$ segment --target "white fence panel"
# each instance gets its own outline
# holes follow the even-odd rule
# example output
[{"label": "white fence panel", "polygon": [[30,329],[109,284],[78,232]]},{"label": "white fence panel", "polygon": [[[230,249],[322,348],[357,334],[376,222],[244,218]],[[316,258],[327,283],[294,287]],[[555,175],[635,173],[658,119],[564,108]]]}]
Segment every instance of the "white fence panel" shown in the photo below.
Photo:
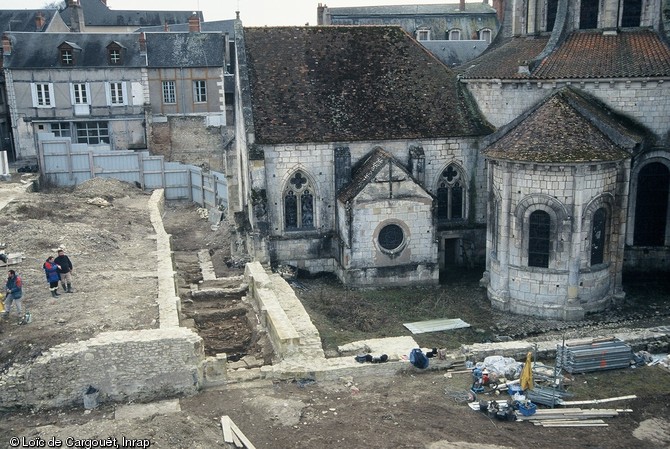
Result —
[{"label": "white fence panel", "polygon": [[227,181],[224,174],[217,172],[203,173],[200,167],[173,162],[165,162],[163,156],[151,156],[148,151],[113,150],[107,145],[72,144],[69,138],[55,138],[52,133],[39,134],[40,150],[40,168],[43,175],[51,182],[60,186],[74,186],[94,177],[107,177],[141,185],[145,189],[164,188],[166,200],[190,200],[204,207],[228,207],[228,192]]},{"label": "white fence panel", "polygon": [[165,170],[164,169],[165,184],[165,199],[192,199],[190,195],[191,186],[190,179],[190,169],[195,167],[178,163],[170,162],[164,162]]}]

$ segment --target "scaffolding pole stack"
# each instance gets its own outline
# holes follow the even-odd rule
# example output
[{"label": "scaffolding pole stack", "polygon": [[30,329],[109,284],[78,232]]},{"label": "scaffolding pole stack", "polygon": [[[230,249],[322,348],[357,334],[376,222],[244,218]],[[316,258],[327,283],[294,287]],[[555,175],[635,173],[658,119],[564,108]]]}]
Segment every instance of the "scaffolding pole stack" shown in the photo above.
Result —
[{"label": "scaffolding pole stack", "polygon": [[574,344],[567,343],[557,347],[556,358],[556,365],[567,372],[573,374],[629,367],[632,359],[632,351],[630,346],[623,342],[615,338],[603,340],[594,340],[588,343]]}]

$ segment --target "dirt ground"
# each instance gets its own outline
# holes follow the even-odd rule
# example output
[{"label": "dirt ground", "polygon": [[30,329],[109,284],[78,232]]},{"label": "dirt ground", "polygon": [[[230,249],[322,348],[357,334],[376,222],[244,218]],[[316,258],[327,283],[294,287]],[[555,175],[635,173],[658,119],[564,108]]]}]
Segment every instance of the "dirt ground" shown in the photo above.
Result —
[{"label": "dirt ground", "polygon": [[[635,394],[637,399],[597,406],[633,410],[607,420],[608,427],[578,428],[544,428],[525,422],[500,422],[466,406],[470,375],[418,370],[409,365],[404,373],[393,377],[345,378],[332,382],[314,382],[304,378],[291,382],[256,381],[209,389],[191,397],[179,398],[181,412],[130,419],[113,419],[119,404],[102,404],[92,412],[80,406],[53,411],[17,410],[0,413],[0,447],[13,447],[11,437],[26,437],[26,443],[57,439],[76,438],[69,446],[84,447],[105,438],[148,439],[154,448],[223,448],[220,417],[227,414],[257,448],[287,449],[364,448],[562,448],[670,448],[670,422],[667,417],[670,401],[670,374],[657,366],[575,375],[568,387],[578,399],[594,399]],[[0,217],[0,242],[6,243],[8,252],[24,252],[25,260],[15,267],[26,283],[24,304],[32,311],[33,323],[21,326],[13,319],[0,325],[0,373],[15,363],[25,363],[58,343],[89,338],[103,331],[157,327],[155,267],[155,241],[145,205],[149,195],[119,181],[99,179],[88,182],[71,191],[53,190],[31,193],[4,208]],[[438,289],[382,293],[343,290],[329,278],[301,279],[294,284],[322,335],[325,347],[331,355],[338,344],[372,336],[407,335],[400,318],[425,319],[445,314],[472,322],[472,329],[430,336],[419,341],[423,346],[456,347],[460,343],[490,340],[497,335],[528,336],[605,333],[614,328],[669,324],[666,288],[632,287],[631,304],[574,325],[511,317],[491,311],[474,276]],[[178,202],[167,204],[164,218],[166,231],[173,235],[174,257],[185,317],[204,338],[207,353],[226,352],[237,356],[262,352],[242,301],[209,302],[191,302],[187,291],[201,280],[196,252],[208,249],[218,277],[240,275],[241,267],[230,265],[229,236],[225,227],[213,227],[193,204]],[[75,293],[51,298],[41,265],[58,246],[64,246],[75,266]],[[92,205],[100,199],[108,201],[109,206]],[[410,308],[404,295],[414,299]]]}]

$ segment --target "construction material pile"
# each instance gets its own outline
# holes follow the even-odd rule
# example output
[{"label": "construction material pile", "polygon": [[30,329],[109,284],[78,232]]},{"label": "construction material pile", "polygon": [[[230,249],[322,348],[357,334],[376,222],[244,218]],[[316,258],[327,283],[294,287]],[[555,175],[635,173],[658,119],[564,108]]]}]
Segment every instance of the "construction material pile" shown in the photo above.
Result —
[{"label": "construction material pile", "polygon": [[596,339],[586,342],[582,341],[578,342],[568,342],[557,347],[556,358],[556,363],[558,367],[572,374],[622,368],[630,366],[632,355],[631,347],[625,343],[613,337],[608,338]]}]

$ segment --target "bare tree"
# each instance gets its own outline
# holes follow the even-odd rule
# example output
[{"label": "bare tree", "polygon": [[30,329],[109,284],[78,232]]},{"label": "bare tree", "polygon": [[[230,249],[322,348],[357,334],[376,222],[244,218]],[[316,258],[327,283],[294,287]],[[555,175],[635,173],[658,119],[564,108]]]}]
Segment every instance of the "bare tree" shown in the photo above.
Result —
[{"label": "bare tree", "polygon": [[56,0],[47,3],[42,7],[45,9],[55,9],[62,10],[66,8],[66,0]]}]

